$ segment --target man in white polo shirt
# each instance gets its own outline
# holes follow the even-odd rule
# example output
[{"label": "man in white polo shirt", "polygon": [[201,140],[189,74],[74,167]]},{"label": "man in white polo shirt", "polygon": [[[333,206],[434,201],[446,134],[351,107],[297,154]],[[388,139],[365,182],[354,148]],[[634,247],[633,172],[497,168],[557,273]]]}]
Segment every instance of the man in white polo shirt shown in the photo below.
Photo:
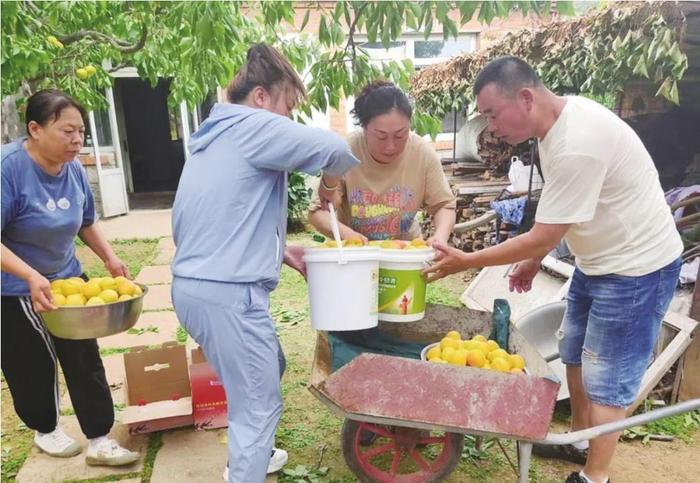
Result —
[{"label": "man in white polo shirt", "polygon": [[[679,275],[683,246],[665,199],[652,159],[636,133],[610,110],[587,98],[557,96],[545,87],[530,66],[521,59],[508,56],[491,61],[477,77],[474,88],[479,112],[487,117],[489,130],[512,145],[534,137],[538,139],[544,186],[537,209],[534,226],[529,232],[498,245],[475,253],[465,253],[438,243],[432,244],[437,252],[436,262],[425,271],[429,281],[469,268],[517,263],[510,276],[510,290],[529,291],[543,257],[564,238],[576,259],[576,268],[567,300],[566,314],[558,335],[561,359],[567,367],[567,382],[571,395],[572,431],[623,419],[627,408],[635,399]],[[583,470],[570,474],[566,483],[606,482],[619,433],[612,433],[578,445],[552,447],[535,445],[535,454],[585,463]]]}]

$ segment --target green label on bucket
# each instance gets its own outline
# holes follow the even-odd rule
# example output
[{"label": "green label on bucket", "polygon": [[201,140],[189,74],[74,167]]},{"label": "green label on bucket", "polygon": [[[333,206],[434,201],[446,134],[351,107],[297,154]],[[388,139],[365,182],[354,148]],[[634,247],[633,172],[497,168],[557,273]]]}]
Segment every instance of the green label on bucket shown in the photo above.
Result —
[{"label": "green label on bucket", "polygon": [[425,304],[426,284],[423,278],[421,270],[396,270],[379,268],[379,312],[386,314],[411,315],[420,313],[425,310]]}]

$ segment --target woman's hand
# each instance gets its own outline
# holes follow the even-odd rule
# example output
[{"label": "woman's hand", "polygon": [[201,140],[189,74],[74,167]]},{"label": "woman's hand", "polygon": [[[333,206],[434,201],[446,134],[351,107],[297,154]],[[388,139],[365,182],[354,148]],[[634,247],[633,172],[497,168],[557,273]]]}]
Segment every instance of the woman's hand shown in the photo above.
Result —
[{"label": "woman's hand", "polygon": [[363,245],[367,245],[368,243],[368,238],[365,236],[351,229],[349,229],[349,231],[345,233],[341,232],[341,238],[344,240],[357,239],[361,240],[361,241]]},{"label": "woman's hand", "polygon": [[328,211],[328,204],[332,204],[336,208],[340,207],[342,200],[342,194],[340,190],[340,178],[331,177],[324,174],[320,181],[318,192],[322,209]]},{"label": "woman's hand", "polygon": [[435,242],[439,242],[442,245],[448,245],[448,242],[447,237],[442,237],[436,234],[428,238],[426,241],[427,244],[430,245]]},{"label": "woman's hand", "polygon": [[306,279],[306,266],[302,258],[304,253],[304,248],[300,246],[286,246],[285,249],[283,262],[297,271]]},{"label": "woman's hand", "polygon": [[50,282],[43,276],[37,272],[35,272],[26,279],[30,292],[33,308],[36,313],[57,309],[57,308],[52,302],[53,297],[52,296]]},{"label": "woman's hand", "polygon": [[112,277],[123,276],[129,279],[132,279],[127,266],[117,257],[115,256],[107,259],[104,263],[105,268],[108,270]]}]

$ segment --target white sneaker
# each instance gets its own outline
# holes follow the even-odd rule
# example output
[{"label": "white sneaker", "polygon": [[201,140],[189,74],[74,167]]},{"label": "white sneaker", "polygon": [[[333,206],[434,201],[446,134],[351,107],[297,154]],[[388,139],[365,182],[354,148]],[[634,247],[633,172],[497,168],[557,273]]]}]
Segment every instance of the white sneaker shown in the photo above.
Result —
[{"label": "white sneaker", "polygon": [[131,464],[139,459],[139,454],[128,450],[120,446],[114,439],[105,438],[96,443],[91,442],[86,453],[86,464],[95,466],[97,465],[106,466],[119,466]]},{"label": "white sneaker", "polygon": [[[285,450],[277,448],[273,448],[267,470],[267,474],[277,473],[288,461],[288,454]],[[228,481],[229,471],[228,463],[224,471],[222,476],[224,481]]]},{"label": "white sneaker", "polygon": [[288,461],[288,454],[285,450],[277,448],[273,448],[271,456],[267,470],[267,474],[277,473]]},{"label": "white sneaker", "polygon": [[34,442],[35,445],[44,452],[51,456],[58,457],[71,457],[79,454],[82,450],[81,446],[71,438],[64,433],[62,431],[58,426],[53,432],[44,434],[37,432],[35,433]]}]

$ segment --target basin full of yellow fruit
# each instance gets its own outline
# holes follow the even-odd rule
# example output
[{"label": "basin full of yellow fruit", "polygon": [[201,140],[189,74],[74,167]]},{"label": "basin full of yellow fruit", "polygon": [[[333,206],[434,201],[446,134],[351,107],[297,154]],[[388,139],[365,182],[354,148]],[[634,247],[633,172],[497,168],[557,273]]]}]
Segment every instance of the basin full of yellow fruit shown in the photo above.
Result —
[{"label": "basin full of yellow fruit", "polygon": [[39,313],[48,330],[56,337],[67,339],[89,339],[108,336],[128,330],[135,325],[142,310],[143,298],[148,291],[147,287],[129,280],[124,277],[105,277],[93,278],[86,281],[79,277],[73,277],[68,279],[59,279],[51,281],[52,300],[57,309]]},{"label": "basin full of yellow fruit", "polygon": [[499,372],[518,374],[527,373],[524,358],[518,354],[511,354],[499,346],[496,341],[488,340],[482,335],[476,335],[471,338],[463,340],[458,331],[450,331],[438,342],[426,346],[421,353],[421,360],[431,363],[436,363],[493,370]]}]

